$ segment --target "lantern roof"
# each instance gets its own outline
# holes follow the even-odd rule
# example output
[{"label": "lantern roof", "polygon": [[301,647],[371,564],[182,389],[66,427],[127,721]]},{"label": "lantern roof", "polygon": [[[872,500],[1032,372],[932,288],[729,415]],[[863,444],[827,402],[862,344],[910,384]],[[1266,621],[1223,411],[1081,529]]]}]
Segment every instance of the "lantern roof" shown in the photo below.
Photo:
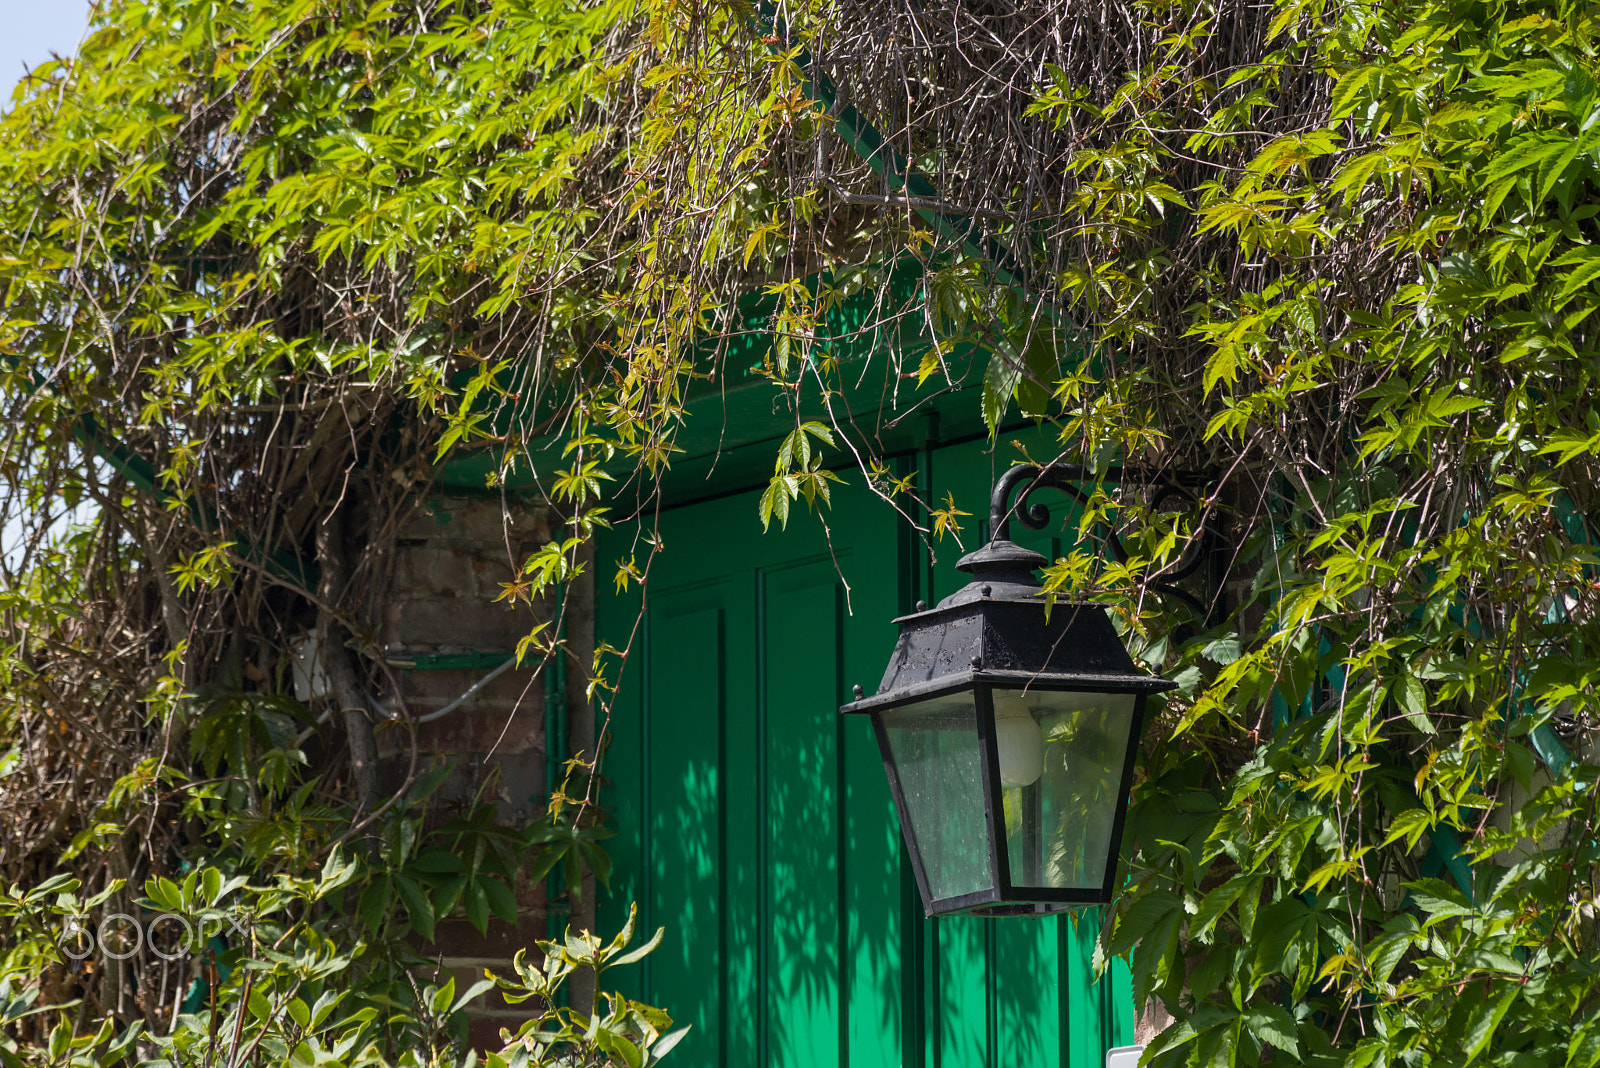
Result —
[{"label": "lantern roof", "polygon": [[1043,556],[1000,536],[960,560],[956,567],[972,575],[972,581],[934,606],[895,619],[901,633],[877,692],[841,707],[842,714],[858,714],[978,683],[1111,692],[1153,693],[1174,689],[1176,684],[1139,671],[1116,633],[1104,607],[1093,602],[1052,598],[1045,592],[1033,571],[1047,562]]}]

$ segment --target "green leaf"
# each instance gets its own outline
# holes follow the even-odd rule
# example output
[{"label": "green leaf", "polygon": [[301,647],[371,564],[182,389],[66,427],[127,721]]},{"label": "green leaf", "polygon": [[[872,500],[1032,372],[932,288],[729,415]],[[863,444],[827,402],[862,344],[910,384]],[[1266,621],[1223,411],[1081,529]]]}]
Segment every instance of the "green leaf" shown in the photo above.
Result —
[{"label": "green leaf", "polygon": [[407,795],[411,803],[418,803],[431,796],[443,783],[453,768],[451,764],[441,763],[420,774]]},{"label": "green leaf", "polygon": [[1558,454],[1557,465],[1559,467],[1580,456],[1591,454],[1600,449],[1600,434],[1587,434],[1572,428],[1561,428],[1551,433],[1546,443],[1537,450],[1537,455]]},{"label": "green leaf", "polygon": [[1437,731],[1427,714],[1428,703],[1425,685],[1421,680],[1411,675],[1406,675],[1392,685],[1390,691],[1391,698],[1395,701],[1401,712],[1418,731],[1427,735],[1435,735]]},{"label": "green leaf", "polygon": [[1353,111],[1359,98],[1365,91],[1377,72],[1373,66],[1357,67],[1340,77],[1332,93],[1330,118],[1341,119],[1349,116]]},{"label": "green leaf", "polygon": [[579,842],[576,847],[580,857],[602,887],[609,888],[609,879],[612,868],[612,862],[609,853],[602,847],[592,842]]},{"label": "green leaf", "polygon": [[375,934],[380,933],[390,903],[390,877],[385,874],[375,878],[362,893],[358,909],[358,913],[366,928]]},{"label": "green leaf", "polygon": [[490,912],[487,895],[479,880],[474,880],[468,883],[464,893],[464,907],[467,918],[481,934],[486,934]]},{"label": "green leaf", "polygon": [[1600,1028],[1592,1019],[1576,1031],[1568,1042],[1566,1062],[1564,1068],[1600,1068]]},{"label": "green leaf", "polygon": [[758,506],[758,513],[761,518],[764,532],[769,529],[771,520],[775,517],[779,520],[781,529],[786,529],[790,503],[795,491],[793,484],[788,477],[774,476],[761,497]]},{"label": "green leaf", "polygon": [[431,850],[422,854],[408,866],[408,870],[428,874],[457,874],[463,870],[464,864],[459,856],[444,850]]},{"label": "green leaf", "polygon": [[1259,910],[1251,971],[1251,987],[1257,986],[1268,976],[1275,974],[1288,975],[1288,952],[1291,945],[1309,928],[1314,927],[1315,921],[1310,909],[1298,897],[1287,897],[1275,901]]},{"label": "green leaf", "polygon": [[1119,913],[1109,949],[1111,954],[1118,955],[1125,953],[1167,916],[1181,911],[1181,899],[1169,890],[1155,890],[1140,895],[1126,910]]},{"label": "green leaf", "polygon": [[1035,328],[1024,352],[1026,372],[1020,376],[1014,393],[1022,415],[1035,420],[1045,418],[1049,413],[1050,401],[1055,384],[1060,375],[1060,366],[1056,350],[1056,337],[1052,332]]},{"label": "green leaf", "polygon": [[801,424],[800,430],[806,434],[816,438],[823,443],[831,447],[835,445],[832,429],[824,423],[813,421],[808,421]]},{"label": "green leaf", "polygon": [[51,1032],[48,1043],[48,1050],[51,1061],[60,1062],[64,1060],[70,1046],[73,1032],[70,1020],[64,1014],[62,1018]]},{"label": "green leaf", "polygon": [[267,997],[262,994],[259,988],[249,990],[248,1006],[250,1013],[257,1021],[268,1021],[274,1014],[273,1007]]},{"label": "green leaf", "polygon": [[[1573,162],[1581,155],[1587,156],[1592,153],[1600,136],[1600,129],[1591,129],[1570,141],[1561,154],[1546,170],[1535,199],[1535,207],[1547,199],[1562,177],[1571,171]],[[1587,160],[1583,167],[1587,168]]]},{"label": "green leaf", "polygon": [[1573,270],[1562,276],[1562,283],[1557,295],[1557,299],[1565,299],[1586,288],[1600,276],[1600,249],[1593,246],[1585,246],[1556,259],[1556,266],[1575,265]]},{"label": "green leaf", "polygon": [[654,935],[644,944],[607,962],[607,967],[624,966],[635,962],[652,952],[659,946],[665,935],[665,928],[658,928]]},{"label": "green leaf", "polygon": [[476,885],[481,886],[490,907],[499,918],[508,923],[516,923],[518,912],[514,894],[506,884],[494,877],[485,877],[478,880]]},{"label": "green leaf", "polygon": [[1293,134],[1277,138],[1267,144],[1247,165],[1248,170],[1280,177],[1296,166],[1303,167],[1316,158],[1336,151],[1338,146],[1337,135],[1324,129],[1301,134]]},{"label": "green leaf", "polygon": [[469,878],[464,874],[441,879],[436,882],[431,896],[437,918],[441,919],[449,916],[460,902]]},{"label": "green leaf", "polygon": [[325,990],[317,999],[312,1008],[310,1027],[319,1029],[330,1017],[334,1010],[349,992],[345,990]]},{"label": "green leaf", "polygon": [[528,876],[530,883],[537,883],[545,879],[552,870],[565,859],[566,855],[574,846],[572,840],[568,839],[566,843],[559,847],[551,846],[540,851],[528,864]]},{"label": "green leaf", "polygon": [[675,1048],[690,1031],[693,1025],[687,1025],[667,1033],[657,1041],[650,1051],[652,1058],[659,1060],[664,1057]]},{"label": "green leaf", "polygon": [[625,1036],[602,1023],[595,1034],[596,1044],[605,1052],[614,1058],[619,1058],[627,1068],[640,1068],[643,1062],[643,1053],[638,1046]]},{"label": "green leaf", "polygon": [[1570,139],[1552,131],[1542,131],[1523,135],[1515,139],[1500,153],[1493,158],[1484,173],[1485,182],[1494,183],[1513,175],[1520,171],[1560,156],[1570,143]]},{"label": "green leaf", "polygon": [[[1231,386],[1238,379],[1237,360],[1237,352],[1232,346],[1215,348],[1208,354],[1202,380],[1203,395],[1209,396],[1218,383],[1225,382]],[[1212,431],[1208,430],[1207,437],[1211,436]]]},{"label": "green leaf", "polygon": [[408,918],[412,926],[426,940],[432,941],[435,924],[435,915],[432,903],[425,889],[414,879],[402,873],[394,877],[394,884],[399,896],[406,906]]},{"label": "green leaf", "polygon": [[1508,739],[1504,744],[1504,770],[1526,791],[1531,792],[1533,775],[1536,769],[1536,757],[1534,751],[1529,747]]},{"label": "green leaf", "polygon": [[1220,666],[1226,666],[1237,662],[1242,654],[1242,645],[1237,637],[1224,637],[1215,640],[1207,644],[1202,651],[1203,655]]},{"label": "green leaf", "polygon": [[1395,968],[1414,943],[1419,929],[1414,918],[1409,916],[1401,916],[1390,922],[1399,928],[1385,935],[1368,946],[1366,954],[1374,979],[1380,983],[1387,983]]},{"label": "green leaf", "polygon": [[1388,834],[1384,841],[1385,846],[1404,838],[1407,850],[1414,850],[1423,835],[1431,832],[1435,825],[1433,819],[1425,809],[1413,808],[1399,814],[1391,821]]},{"label": "green leaf", "polygon": [[1300,1053],[1296,1024],[1293,1018],[1282,1006],[1268,1003],[1255,1005],[1244,1014],[1244,1024],[1250,1033],[1262,1041],[1299,1059]]},{"label": "green leaf", "polygon": [[1182,917],[1181,910],[1173,909],[1158,919],[1133,948],[1130,961],[1136,1001],[1142,1003],[1148,1000],[1154,989],[1161,985],[1172,973],[1172,967],[1178,958],[1178,942]]},{"label": "green leaf", "polygon": [[[31,900],[54,894],[68,894],[75,893],[81,885],[79,878],[69,873],[56,873],[32,888],[26,896]],[[177,888],[170,880],[162,878],[157,881],[164,887],[170,888],[171,893],[176,894]],[[176,911],[182,909],[181,898],[176,896],[170,899],[172,908]]]},{"label": "green leaf", "polygon": [[449,977],[442,986],[434,989],[428,1005],[429,1012],[436,1018],[441,1018],[448,1015],[454,997],[455,983],[454,977]]},{"label": "green leaf", "polygon": [[1432,916],[1430,923],[1447,917],[1470,915],[1476,912],[1471,903],[1457,887],[1436,878],[1424,878],[1403,884],[1411,892],[1411,898],[1418,908]]},{"label": "green leaf", "polygon": [[1464,1038],[1466,1053],[1466,1064],[1472,1063],[1489,1045],[1495,1032],[1519,992],[1519,985],[1509,982],[1493,1001],[1486,1000],[1475,1009],[1469,1019]]},{"label": "green leaf", "polygon": [[1191,921],[1191,937],[1204,942],[1216,923],[1238,899],[1253,879],[1245,874],[1235,874],[1227,882],[1206,894]]},{"label": "green leaf", "polygon": [[464,992],[460,996],[449,1010],[452,1015],[460,1012],[474,1000],[483,994],[495,988],[498,984],[494,978],[486,978],[476,982]]},{"label": "green leaf", "polygon": [[996,353],[990,360],[984,376],[981,403],[984,420],[991,440],[996,437],[1017,386],[1023,376],[1020,368],[1002,354]]}]

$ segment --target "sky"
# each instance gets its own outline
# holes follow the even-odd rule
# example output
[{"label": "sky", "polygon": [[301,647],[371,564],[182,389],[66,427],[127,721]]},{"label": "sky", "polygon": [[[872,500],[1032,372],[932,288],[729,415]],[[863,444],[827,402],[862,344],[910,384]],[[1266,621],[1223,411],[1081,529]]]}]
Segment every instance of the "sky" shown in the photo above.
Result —
[{"label": "sky", "polygon": [[87,25],[89,0],[0,0],[0,81],[4,87],[0,92],[0,99],[8,103],[11,89],[26,70],[50,58],[52,51],[65,55],[75,51]]}]

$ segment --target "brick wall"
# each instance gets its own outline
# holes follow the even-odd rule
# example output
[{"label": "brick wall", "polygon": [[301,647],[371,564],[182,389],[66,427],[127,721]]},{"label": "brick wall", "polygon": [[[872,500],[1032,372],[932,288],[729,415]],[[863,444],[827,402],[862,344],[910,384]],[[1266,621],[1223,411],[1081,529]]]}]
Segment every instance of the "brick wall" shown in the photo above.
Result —
[{"label": "brick wall", "polygon": [[[560,521],[546,507],[535,504],[503,506],[499,499],[433,498],[423,502],[397,539],[391,589],[383,611],[380,639],[390,662],[441,654],[508,654],[537,623],[549,620],[553,605],[495,602],[518,562],[551,537],[551,525]],[[444,718],[418,727],[419,767],[443,759],[456,765],[440,792],[441,810],[447,819],[454,807],[470,805],[476,796],[497,805],[503,821],[521,823],[543,812],[545,796],[545,679],[542,671],[512,667]],[[485,967],[507,972],[515,952],[548,935],[543,886],[530,886],[523,875],[515,888],[520,917],[515,927],[493,917],[485,936],[460,917],[439,922],[434,943],[417,947],[456,974],[458,990],[480,977]],[[492,669],[487,665],[461,669],[396,671],[400,699],[411,716],[422,717],[456,700]],[[499,1049],[498,1029],[517,1026],[526,1014],[490,994],[471,1015],[469,1039],[474,1049]],[[392,727],[379,733],[380,749],[391,783],[403,780],[411,758],[409,733]],[[378,698],[390,708],[396,696],[392,689]]]}]

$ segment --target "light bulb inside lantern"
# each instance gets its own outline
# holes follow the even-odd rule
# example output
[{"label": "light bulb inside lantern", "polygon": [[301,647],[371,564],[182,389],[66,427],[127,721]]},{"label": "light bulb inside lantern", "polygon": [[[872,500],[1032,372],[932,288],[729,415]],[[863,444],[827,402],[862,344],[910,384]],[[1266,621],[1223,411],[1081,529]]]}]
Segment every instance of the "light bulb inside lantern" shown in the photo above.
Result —
[{"label": "light bulb inside lantern", "polygon": [[1013,692],[994,693],[995,724],[1000,777],[1004,787],[1022,787],[1034,783],[1043,772],[1043,740],[1041,728],[1027,707],[1021,694]]}]

